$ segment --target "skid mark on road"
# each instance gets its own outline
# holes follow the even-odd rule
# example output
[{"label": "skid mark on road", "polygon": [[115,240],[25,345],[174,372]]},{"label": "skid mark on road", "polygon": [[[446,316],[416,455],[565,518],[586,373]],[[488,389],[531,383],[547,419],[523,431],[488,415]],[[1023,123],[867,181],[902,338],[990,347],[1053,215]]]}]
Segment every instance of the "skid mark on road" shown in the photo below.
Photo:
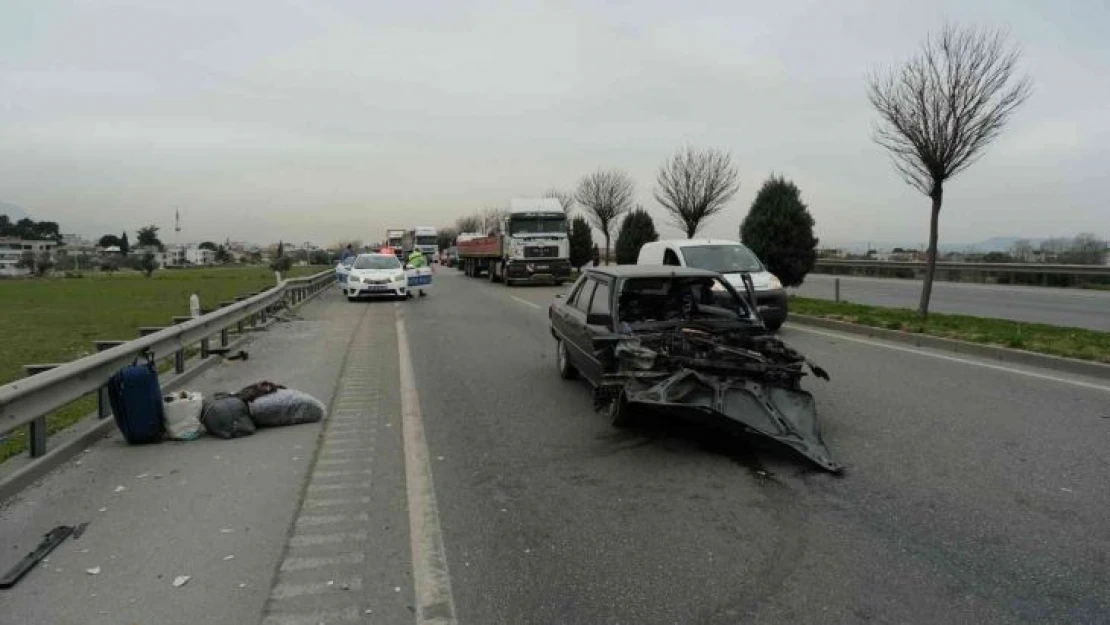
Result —
[{"label": "skid mark on road", "polygon": [[416,621],[418,625],[427,624],[456,625],[457,620],[435,494],[429,454],[424,433],[422,416],[404,322],[404,316],[398,305],[396,323],[400,370],[403,432],[406,484],[409,511],[416,603]]}]

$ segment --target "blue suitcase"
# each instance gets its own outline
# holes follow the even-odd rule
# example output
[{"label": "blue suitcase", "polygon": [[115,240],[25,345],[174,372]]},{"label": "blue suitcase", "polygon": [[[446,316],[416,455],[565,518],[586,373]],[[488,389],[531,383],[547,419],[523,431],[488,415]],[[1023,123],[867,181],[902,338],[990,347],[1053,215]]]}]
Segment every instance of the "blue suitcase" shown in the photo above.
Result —
[{"label": "blue suitcase", "polygon": [[148,362],[141,364],[137,363],[124,367],[111,377],[108,383],[108,394],[115,421],[121,432],[129,444],[143,444],[161,442],[164,431],[164,406],[157,373],[152,362]]}]

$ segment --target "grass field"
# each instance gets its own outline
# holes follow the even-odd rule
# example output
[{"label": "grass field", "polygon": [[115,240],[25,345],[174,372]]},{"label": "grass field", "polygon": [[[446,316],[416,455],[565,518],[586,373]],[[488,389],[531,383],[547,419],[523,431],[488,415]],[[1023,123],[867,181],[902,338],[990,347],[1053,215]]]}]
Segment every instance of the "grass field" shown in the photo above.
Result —
[{"label": "grass field", "polygon": [[843,302],[839,303],[791,296],[789,312],[832,319],[874,327],[943,337],[1099,362],[1110,363],[1110,333],[1090,330],[960,315],[930,313],[927,323],[922,323],[914,310],[877,307]]},{"label": "grass field", "polygon": [[[156,272],[150,279],[138,273],[119,272],[113,275],[86,273],[84,278],[57,278],[0,281],[0,385],[22,377],[24,364],[68,362],[94,352],[93,340],[125,340],[138,338],[138,326],[169,325],[173,316],[189,314],[189,294],[197,292],[203,308],[215,308],[219,303],[274,284],[274,273],[266,267],[229,267],[188,269]],[[95,408],[95,397],[87,397],[50,415],[47,426],[51,433],[64,429]],[[10,433],[0,444],[0,462],[25,449],[25,429]],[[289,274],[293,277],[317,273],[325,267],[296,267]]]}]

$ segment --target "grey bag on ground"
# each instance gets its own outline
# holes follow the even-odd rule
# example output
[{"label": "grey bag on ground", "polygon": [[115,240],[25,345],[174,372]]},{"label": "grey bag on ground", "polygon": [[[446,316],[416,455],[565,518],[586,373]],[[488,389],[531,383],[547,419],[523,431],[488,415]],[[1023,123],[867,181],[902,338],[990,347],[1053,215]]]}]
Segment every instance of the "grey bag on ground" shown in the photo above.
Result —
[{"label": "grey bag on ground", "polygon": [[296,390],[282,388],[252,400],[249,405],[250,416],[256,426],[261,427],[273,427],[315,422],[322,420],[326,411],[326,407],[321,401],[306,393]]},{"label": "grey bag on ground", "polygon": [[202,410],[200,418],[201,423],[210,434],[222,439],[231,439],[255,434],[256,428],[249,415],[248,405],[241,398],[225,393],[216,393],[212,398],[205,401]]}]

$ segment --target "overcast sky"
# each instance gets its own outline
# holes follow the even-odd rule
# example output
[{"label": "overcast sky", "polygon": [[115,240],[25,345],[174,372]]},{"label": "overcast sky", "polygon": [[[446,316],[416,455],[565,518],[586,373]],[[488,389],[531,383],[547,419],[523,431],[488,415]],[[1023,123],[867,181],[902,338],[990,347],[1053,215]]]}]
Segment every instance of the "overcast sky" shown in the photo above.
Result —
[{"label": "overcast sky", "polygon": [[665,218],[651,193],[658,164],[681,144],[728,149],[741,170],[742,191],[704,233],[733,238],[763,178],[779,172],[799,184],[824,243],[875,241],[920,242],[926,238],[928,200],[901,181],[870,137],[866,71],[907,58],[941,21],[1007,26],[1024,51],[1022,67],[1035,78],[1035,94],[981,161],[948,185],[941,221],[942,242],[971,242],[995,236],[1070,235],[1084,230],[1110,236],[1110,12],[1106,0],[934,2],[875,0],[788,2],[373,2],[366,0],[156,0],[108,1],[4,0],[0,5],[0,200],[19,205],[36,218],[62,222],[63,230],[95,235],[156,223],[170,241],[175,206],[183,213],[183,240],[224,239],[311,241],[325,245],[343,238],[378,239],[389,226],[450,225],[458,215],[556,186],[570,190],[582,174],[599,167],[623,169],[635,178],[639,198],[659,224]]}]

